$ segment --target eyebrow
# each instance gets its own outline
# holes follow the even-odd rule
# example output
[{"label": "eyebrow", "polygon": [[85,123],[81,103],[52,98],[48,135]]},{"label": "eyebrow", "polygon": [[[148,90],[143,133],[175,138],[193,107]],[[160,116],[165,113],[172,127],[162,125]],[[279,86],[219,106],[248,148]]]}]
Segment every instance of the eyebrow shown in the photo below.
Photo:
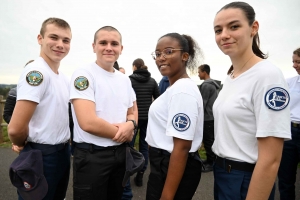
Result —
[{"label": "eyebrow", "polygon": [[[56,34],[50,34],[48,35],[49,37],[54,36],[59,38],[60,37]],[[62,39],[72,40],[70,38],[66,37],[64,38]]]},{"label": "eyebrow", "polygon": [[[235,23],[240,22],[239,20],[235,20],[230,22],[229,21],[228,25],[231,25]],[[214,28],[218,28],[222,26],[219,25],[215,25],[217,26],[214,26]]]}]

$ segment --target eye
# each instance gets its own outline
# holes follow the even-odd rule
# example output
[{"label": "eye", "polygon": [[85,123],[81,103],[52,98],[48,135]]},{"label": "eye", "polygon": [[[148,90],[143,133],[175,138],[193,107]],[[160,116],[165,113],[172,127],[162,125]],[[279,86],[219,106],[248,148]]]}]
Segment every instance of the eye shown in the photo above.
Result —
[{"label": "eye", "polygon": [[219,34],[223,31],[221,29],[215,29],[215,34]]},{"label": "eye", "polygon": [[239,26],[238,25],[234,25],[230,27],[232,30],[235,30],[239,28]]},{"label": "eye", "polygon": [[112,46],[118,46],[119,44],[120,43],[114,42],[112,42]]},{"label": "eye", "polygon": [[99,44],[102,45],[106,45],[108,43],[105,41],[99,41]]},{"label": "eye", "polygon": [[57,37],[53,36],[51,36],[49,37],[53,40],[57,40]]},{"label": "eye", "polygon": [[164,52],[165,55],[171,55],[172,53],[172,49],[168,48],[169,49],[165,49]]},{"label": "eye", "polygon": [[161,55],[161,53],[157,51],[156,53],[155,51],[155,56],[158,57],[162,56]]},{"label": "eye", "polygon": [[70,40],[63,40],[64,43],[69,44],[70,42]]}]

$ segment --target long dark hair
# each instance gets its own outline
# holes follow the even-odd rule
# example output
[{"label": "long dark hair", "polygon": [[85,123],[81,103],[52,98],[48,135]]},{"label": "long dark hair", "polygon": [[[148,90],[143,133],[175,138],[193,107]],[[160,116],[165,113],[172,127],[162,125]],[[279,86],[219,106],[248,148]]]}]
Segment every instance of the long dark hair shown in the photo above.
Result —
[{"label": "long dark hair", "polygon": [[[222,7],[218,12],[218,13],[223,10],[231,8],[241,9],[245,15],[248,21],[249,26],[251,26],[255,20],[255,12],[252,6],[251,7],[248,3],[242,2],[232,2]],[[252,47],[253,53],[257,56],[263,59],[265,59],[269,56],[268,55],[263,53],[260,49],[260,42],[259,35],[257,32],[256,34],[253,38]],[[233,70],[233,66],[232,65],[228,71],[228,73],[229,75],[232,71]]]}]

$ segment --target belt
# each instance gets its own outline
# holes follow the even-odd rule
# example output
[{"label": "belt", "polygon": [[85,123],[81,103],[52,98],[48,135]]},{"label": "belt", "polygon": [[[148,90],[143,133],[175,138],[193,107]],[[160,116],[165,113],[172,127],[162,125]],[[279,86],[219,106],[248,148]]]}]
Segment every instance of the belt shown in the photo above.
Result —
[{"label": "belt", "polygon": [[296,128],[300,128],[300,124],[292,122],[291,121],[291,126]]},{"label": "belt", "polygon": [[115,150],[120,146],[127,143],[125,143],[121,144],[121,145],[113,146],[104,147],[95,145],[94,144],[86,143],[78,143],[74,142],[74,146],[77,148],[88,150],[91,152],[93,152],[95,150]]},{"label": "belt", "polygon": [[42,144],[38,143],[28,142],[30,146],[32,149],[36,149],[41,150],[43,155],[48,155],[56,152],[59,151],[63,150],[67,145],[68,147],[69,141],[69,140],[64,143],[57,144],[53,145],[49,144]]},{"label": "belt", "polygon": [[[172,154],[167,151],[162,149],[161,149],[153,147],[150,147],[150,151],[163,155],[169,156]],[[189,153],[189,157],[193,158],[198,155],[199,156],[198,152],[197,151],[195,152]],[[200,158],[199,159],[200,161]]]},{"label": "belt", "polygon": [[255,167],[255,164],[251,164],[246,162],[242,162],[234,161],[219,157],[218,155],[215,161],[215,165],[216,164],[227,171],[229,174],[232,169],[237,170],[250,172],[254,172],[253,171]]}]

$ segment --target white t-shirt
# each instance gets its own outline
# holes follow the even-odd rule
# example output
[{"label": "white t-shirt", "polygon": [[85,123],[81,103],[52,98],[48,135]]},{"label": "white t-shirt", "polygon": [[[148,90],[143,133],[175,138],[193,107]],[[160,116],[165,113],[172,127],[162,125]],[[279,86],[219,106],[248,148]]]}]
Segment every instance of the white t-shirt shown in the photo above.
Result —
[{"label": "white t-shirt", "polygon": [[[96,115],[100,118],[112,124],[115,123],[121,123],[126,122],[128,108],[133,107],[134,95],[129,77],[116,70],[114,73],[109,72],[103,69],[95,63],[92,63],[76,70],[72,75],[70,87],[70,100],[75,99],[82,99],[89,100],[95,103]],[[75,114],[73,106],[72,106],[74,125],[74,141],[78,143],[89,143],[104,147],[118,145],[121,143],[114,142],[112,139],[96,136],[82,130],[79,125]]]},{"label": "white t-shirt", "polygon": [[174,145],[173,141],[173,137],[192,141],[190,152],[196,152],[201,145],[203,133],[203,104],[200,92],[196,84],[190,78],[183,78],[178,80],[160,96],[151,104],[149,111],[146,140],[150,146],[166,150],[171,153],[173,150]]},{"label": "white t-shirt", "polygon": [[298,123],[300,123],[300,75],[287,79],[288,86],[289,86],[291,102],[290,100],[290,107],[291,113],[290,115],[291,121]]},{"label": "white t-shirt", "polygon": [[66,142],[70,137],[68,108],[69,96],[69,81],[67,77],[59,71],[59,74],[54,73],[41,56],[33,62],[27,65],[24,69],[18,83],[17,92],[17,100],[26,100],[38,103],[33,115],[29,123],[29,135],[27,139],[28,141],[42,144],[57,144]]},{"label": "white t-shirt", "polygon": [[281,71],[267,60],[263,60],[258,63],[248,70],[233,80],[228,76],[213,106],[215,139],[212,149],[216,155],[232,160],[252,163],[256,163],[258,155],[257,137],[275,137],[289,139],[291,138],[290,129],[290,111],[288,103],[289,102],[288,87]]}]

